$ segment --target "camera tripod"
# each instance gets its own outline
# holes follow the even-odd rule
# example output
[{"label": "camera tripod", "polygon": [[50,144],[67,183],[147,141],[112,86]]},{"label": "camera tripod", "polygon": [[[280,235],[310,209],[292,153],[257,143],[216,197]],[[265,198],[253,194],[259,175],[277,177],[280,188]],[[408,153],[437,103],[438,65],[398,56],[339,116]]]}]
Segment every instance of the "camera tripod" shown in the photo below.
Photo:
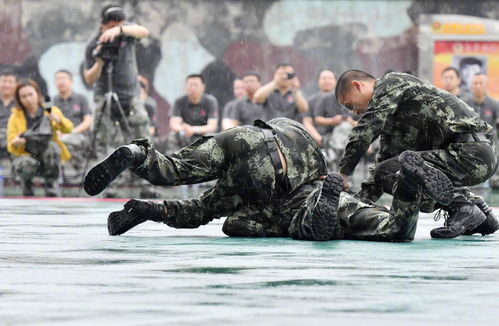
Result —
[{"label": "camera tripod", "polygon": [[105,99],[101,109],[100,115],[95,117],[96,119],[96,123],[92,132],[91,138],[91,142],[88,155],[85,163],[78,193],[79,196],[83,187],[84,180],[90,161],[92,154],[96,152],[96,141],[97,135],[102,125],[105,114],[112,115],[113,102],[118,109],[121,118],[120,125],[125,127],[126,137],[123,138],[132,138],[132,132],[119,98],[117,94],[113,89],[112,76],[114,68],[114,61],[111,60],[106,62],[105,71],[107,83],[107,91],[105,94]]}]

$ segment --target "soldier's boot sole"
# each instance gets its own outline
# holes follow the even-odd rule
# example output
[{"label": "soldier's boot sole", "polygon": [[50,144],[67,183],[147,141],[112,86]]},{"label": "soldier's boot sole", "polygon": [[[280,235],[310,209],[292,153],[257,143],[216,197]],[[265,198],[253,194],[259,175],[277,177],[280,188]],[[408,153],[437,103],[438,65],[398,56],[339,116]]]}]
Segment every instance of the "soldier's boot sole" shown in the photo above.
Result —
[{"label": "soldier's boot sole", "polygon": [[453,199],[453,185],[449,178],[441,171],[428,165],[420,155],[415,152],[409,151],[404,151],[399,157],[401,172],[413,182],[423,187],[425,193],[437,202],[443,205],[449,205]]},{"label": "soldier's boot sole", "polygon": [[100,193],[114,180],[124,171],[128,168],[134,165],[134,155],[132,151],[129,147],[130,145],[125,146],[121,146],[91,169],[85,177],[84,182],[84,189],[89,195],[94,196]]},{"label": "soldier's boot sole", "polygon": [[134,227],[148,220],[144,215],[133,208],[126,208],[126,207],[120,211],[116,211],[109,214],[107,223],[109,235],[113,236],[120,235],[125,233]]},{"label": "soldier's boot sole", "polygon": [[312,217],[311,230],[314,240],[323,241],[332,240],[336,239],[339,232],[339,222],[337,212],[339,202],[340,194],[343,189],[344,181],[340,174],[332,173],[328,175],[324,181],[320,198],[313,212]]},{"label": "soldier's boot sole", "polygon": [[476,205],[472,204],[463,206],[465,208],[460,208],[459,212],[454,215],[451,219],[448,226],[441,227],[431,230],[430,234],[432,238],[442,238],[446,239],[453,238],[465,234],[466,231],[472,230],[476,228],[482,224],[486,219],[485,215]]}]

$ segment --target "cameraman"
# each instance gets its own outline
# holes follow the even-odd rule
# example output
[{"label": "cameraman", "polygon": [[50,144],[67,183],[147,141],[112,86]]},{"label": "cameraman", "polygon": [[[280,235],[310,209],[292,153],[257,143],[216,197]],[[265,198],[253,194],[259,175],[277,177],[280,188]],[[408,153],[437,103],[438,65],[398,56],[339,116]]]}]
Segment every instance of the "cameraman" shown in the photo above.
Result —
[{"label": "cameraman", "polygon": [[[146,138],[148,134],[149,119],[143,103],[139,98],[140,90],[138,79],[138,69],[136,55],[136,42],[140,39],[149,35],[148,29],[142,26],[125,21],[125,15],[123,9],[118,5],[109,5],[104,7],[101,13],[101,23],[99,32],[90,40],[86,47],[84,77],[87,84],[94,86],[94,99],[96,106],[94,125],[94,132],[96,132],[97,155],[99,159],[107,155],[108,150],[130,140],[129,138]],[[122,118],[122,113],[114,102],[110,110],[105,110],[106,105],[105,96],[108,91],[106,69],[112,67],[112,84],[113,90],[118,96],[126,121]],[[111,197],[116,196],[113,189],[106,196]],[[129,134],[126,127],[127,122],[131,129]],[[95,130],[100,120],[101,126]]]}]

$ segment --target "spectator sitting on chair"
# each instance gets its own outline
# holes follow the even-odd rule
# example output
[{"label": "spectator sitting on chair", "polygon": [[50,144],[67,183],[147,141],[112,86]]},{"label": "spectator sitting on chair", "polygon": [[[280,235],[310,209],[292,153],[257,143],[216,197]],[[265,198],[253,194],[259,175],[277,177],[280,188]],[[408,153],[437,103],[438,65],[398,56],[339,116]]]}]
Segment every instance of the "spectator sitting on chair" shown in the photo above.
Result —
[{"label": "spectator sitting on chair", "polygon": [[241,78],[236,78],[233,83],[233,91],[234,99],[226,103],[221,114],[223,118],[221,123],[221,127],[223,130],[227,129],[229,129],[224,126],[224,121],[223,119],[226,119],[228,113],[232,112],[235,104],[238,100],[246,96],[246,88],[244,82]]},{"label": "spectator sitting on chair", "polygon": [[293,65],[285,63],[281,63],[277,65],[273,80],[260,88],[254,95],[254,102],[263,105],[267,120],[278,117],[284,117],[293,119],[297,121],[301,121],[301,114],[307,112],[309,107],[307,101],[300,90],[300,82],[297,76]]},{"label": "spectator sitting on chair", "polygon": [[70,162],[77,171],[81,168],[85,159],[90,141],[89,132],[92,122],[92,113],[89,107],[86,97],[73,91],[72,87],[73,83],[72,74],[68,70],[62,69],[55,72],[55,84],[59,94],[54,97],[54,105],[60,109],[63,115],[73,122],[74,127],[71,133],[65,134],[60,133],[59,137],[68,147],[72,155]]},{"label": "spectator sitting on chair", "polygon": [[334,73],[330,70],[325,69],[321,71],[318,78],[318,84],[319,92],[313,94],[307,98],[309,109],[307,113],[304,113],[303,119],[302,121],[305,128],[314,139],[320,146],[323,146],[323,138],[326,128],[323,126],[316,125],[314,122],[315,117],[317,113],[318,105],[322,98],[327,94],[333,92],[336,85],[336,78]]},{"label": "spectator sitting on chair", "polygon": [[232,106],[230,107],[223,113],[224,117],[222,121],[222,126],[224,130],[234,127],[244,125],[252,125],[256,119],[264,119],[264,112],[262,106],[253,102],[255,92],[261,87],[260,76],[254,72],[247,72],[242,77],[245,87],[246,95],[240,99],[236,100]]},{"label": "spectator sitting on chair", "polygon": [[70,133],[73,128],[72,122],[64,116],[58,108],[54,106],[44,109],[41,102],[41,93],[37,84],[31,80],[24,80],[19,82],[16,88],[15,95],[17,106],[12,110],[12,114],[9,119],[7,130],[8,151],[16,157],[13,162],[14,170],[21,180],[23,196],[33,196],[32,180],[35,175],[41,175],[45,180],[44,188],[46,196],[56,196],[56,185],[59,175],[59,168],[60,160],[67,161],[71,156],[70,152],[58,136],[58,130],[62,133]]},{"label": "spectator sitting on chair", "polygon": [[218,102],[214,96],[204,93],[205,89],[205,85],[204,78],[198,74],[193,74],[186,77],[186,94],[175,101],[173,112],[170,118],[170,126],[171,130],[168,139],[168,152],[172,152],[190,143],[200,136],[215,132],[217,127],[218,109]]}]

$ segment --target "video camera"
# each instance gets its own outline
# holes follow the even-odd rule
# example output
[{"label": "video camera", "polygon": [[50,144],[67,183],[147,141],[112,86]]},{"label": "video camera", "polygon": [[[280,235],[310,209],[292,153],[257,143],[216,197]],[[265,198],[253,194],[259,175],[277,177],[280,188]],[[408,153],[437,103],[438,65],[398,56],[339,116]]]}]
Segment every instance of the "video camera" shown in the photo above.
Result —
[{"label": "video camera", "polygon": [[97,45],[100,45],[100,50],[94,49],[93,54],[94,57],[98,57],[102,58],[105,62],[116,61],[118,60],[121,43],[124,39],[121,37],[117,37],[111,42],[98,42]]}]

